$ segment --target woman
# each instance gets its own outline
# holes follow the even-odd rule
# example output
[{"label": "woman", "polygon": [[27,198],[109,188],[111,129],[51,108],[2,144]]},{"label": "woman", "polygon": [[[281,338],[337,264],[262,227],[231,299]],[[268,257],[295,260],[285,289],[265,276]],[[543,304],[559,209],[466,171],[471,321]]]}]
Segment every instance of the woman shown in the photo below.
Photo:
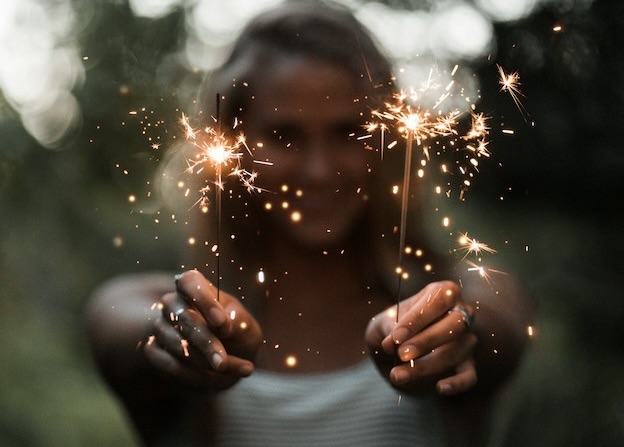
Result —
[{"label": "woman", "polygon": [[[206,248],[196,265],[204,265],[213,282],[196,269],[177,276],[154,274],[120,278],[104,286],[94,297],[88,316],[94,349],[101,371],[125,405],[143,441],[148,445],[401,445],[446,445],[454,440],[466,446],[480,433],[473,419],[494,390],[512,372],[524,344],[526,306],[521,294],[509,285],[497,284],[496,292],[477,281],[457,285],[439,257],[428,254],[435,273],[423,275],[406,260],[409,279],[402,280],[401,291],[405,298],[397,309],[396,242],[394,203],[386,197],[395,179],[392,160],[383,160],[356,138],[367,115],[393,93],[390,65],[361,26],[346,10],[318,2],[292,1],[258,17],[243,31],[228,60],[210,84],[221,95],[219,118],[224,129],[236,122],[244,132],[254,160],[245,159],[244,167],[258,171],[257,186],[269,192],[245,196],[230,180],[223,203],[223,228],[217,237],[200,218],[197,237],[205,248],[219,241],[219,270],[213,253]],[[427,247],[417,224],[409,232],[410,243]]]}]

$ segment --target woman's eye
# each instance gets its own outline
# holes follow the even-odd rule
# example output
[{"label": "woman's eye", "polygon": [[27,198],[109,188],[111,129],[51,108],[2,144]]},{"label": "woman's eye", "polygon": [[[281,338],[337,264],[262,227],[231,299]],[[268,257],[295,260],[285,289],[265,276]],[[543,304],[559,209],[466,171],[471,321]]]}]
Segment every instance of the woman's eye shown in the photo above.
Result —
[{"label": "woman's eye", "polygon": [[264,136],[263,137],[265,144],[270,144],[271,148],[278,149],[288,149],[293,150],[298,147],[298,145],[300,138],[299,133],[294,129],[290,127],[274,127],[263,132]]},{"label": "woman's eye", "polygon": [[359,123],[343,123],[334,127],[333,136],[337,141],[342,140],[340,141],[348,142],[357,141],[357,139],[363,132],[363,126]]},{"label": "woman's eye", "polygon": [[285,127],[287,128],[278,129],[275,134],[279,136],[279,140],[288,148],[292,149],[300,147],[303,141],[303,134],[297,129],[293,127]]},{"label": "woman's eye", "polygon": [[354,136],[358,132],[359,132],[363,129],[362,124],[363,123],[357,122],[346,121],[342,123],[338,123],[335,127],[335,131],[342,134],[346,136]]}]

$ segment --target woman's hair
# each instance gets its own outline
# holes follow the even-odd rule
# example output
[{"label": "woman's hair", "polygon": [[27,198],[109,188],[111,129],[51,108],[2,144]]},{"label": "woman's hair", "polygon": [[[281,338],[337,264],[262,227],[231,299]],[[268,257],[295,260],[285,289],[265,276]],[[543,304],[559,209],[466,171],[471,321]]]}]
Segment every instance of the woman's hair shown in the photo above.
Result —
[{"label": "woman's hair", "polygon": [[223,97],[220,114],[224,124],[231,124],[233,120],[244,116],[246,105],[252,96],[255,86],[263,73],[263,66],[269,69],[277,58],[308,57],[331,63],[347,71],[360,86],[359,90],[366,94],[368,102],[377,104],[393,90],[393,82],[391,64],[375,43],[367,29],[358,21],[348,9],[337,4],[315,0],[289,0],[258,16],[245,27],[235,43],[228,58],[221,68],[208,78],[208,84],[202,102],[209,107],[216,93]]}]

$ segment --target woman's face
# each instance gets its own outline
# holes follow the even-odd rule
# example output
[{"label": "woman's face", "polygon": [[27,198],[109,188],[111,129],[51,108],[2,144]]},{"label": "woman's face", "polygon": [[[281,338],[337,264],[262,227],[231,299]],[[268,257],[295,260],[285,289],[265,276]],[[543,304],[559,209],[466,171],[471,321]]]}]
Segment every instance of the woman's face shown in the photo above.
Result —
[{"label": "woman's face", "polygon": [[268,191],[257,195],[268,215],[269,222],[300,245],[310,248],[339,244],[362,214],[365,205],[370,174],[370,164],[376,156],[356,138],[363,134],[364,106],[357,99],[363,97],[363,92],[357,90],[360,84],[347,71],[329,63],[307,58],[282,58],[264,70],[254,86],[255,97],[249,101],[244,117],[243,125],[248,144],[255,148],[254,159],[258,162],[252,167],[259,173],[256,185]]}]

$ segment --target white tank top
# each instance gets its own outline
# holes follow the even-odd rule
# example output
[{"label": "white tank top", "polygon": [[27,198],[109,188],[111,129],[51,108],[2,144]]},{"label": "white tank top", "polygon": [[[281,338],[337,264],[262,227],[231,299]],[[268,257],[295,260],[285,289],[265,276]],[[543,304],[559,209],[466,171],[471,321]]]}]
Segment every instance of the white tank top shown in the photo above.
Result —
[{"label": "white tank top", "polygon": [[401,395],[388,384],[377,371],[372,361],[368,359],[352,367],[332,372],[315,374],[281,374],[258,370],[218,397],[219,416],[216,447],[302,447],[307,446],[358,447],[442,446],[446,445],[444,432],[434,394],[416,397]]}]

